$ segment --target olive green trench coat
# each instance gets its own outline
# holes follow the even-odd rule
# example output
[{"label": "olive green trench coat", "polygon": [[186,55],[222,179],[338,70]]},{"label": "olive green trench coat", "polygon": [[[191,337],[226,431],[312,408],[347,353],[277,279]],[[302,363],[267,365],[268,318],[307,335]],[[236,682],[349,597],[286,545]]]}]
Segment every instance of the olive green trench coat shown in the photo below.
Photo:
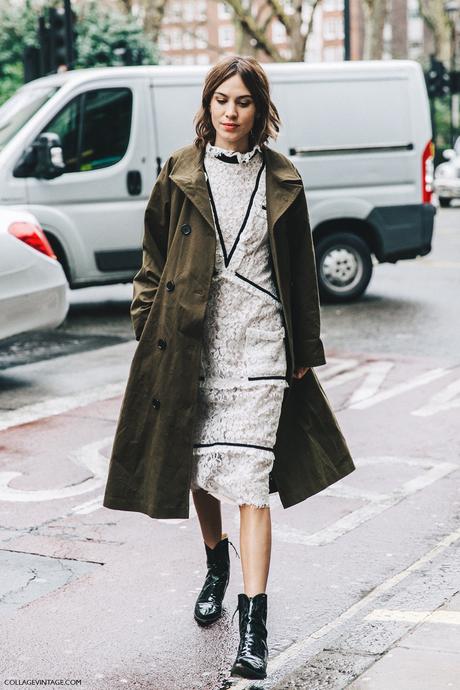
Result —
[{"label": "olive green trench coat", "polygon": [[[164,164],[153,188],[145,213],[142,266],[134,278],[131,317],[138,344],[132,361],[115,434],[103,504],[107,508],[142,512],[153,518],[188,518],[192,464],[192,437],[200,370],[201,347],[204,319],[215,261],[216,237],[203,169],[201,151],[192,144],[174,152]],[[277,491],[284,508],[297,504],[355,470],[350,453],[324,391],[312,368],[300,380],[292,377],[294,367],[313,367],[326,363],[320,334],[319,300],[313,246],[306,199],[301,176],[287,157],[264,145],[266,165],[266,203],[272,268],[281,302],[286,333],[287,381],[274,450],[275,458],[270,478],[270,493]]]}]

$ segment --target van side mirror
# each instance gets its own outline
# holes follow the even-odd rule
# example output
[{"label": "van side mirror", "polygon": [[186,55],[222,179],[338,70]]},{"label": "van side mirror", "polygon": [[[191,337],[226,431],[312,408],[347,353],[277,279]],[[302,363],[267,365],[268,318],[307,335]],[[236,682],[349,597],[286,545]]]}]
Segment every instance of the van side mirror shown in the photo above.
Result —
[{"label": "van side mirror", "polygon": [[64,173],[65,169],[65,165],[61,143],[59,135],[52,132],[44,132],[27,148],[15,167],[13,174],[16,177],[35,177],[39,179],[53,179]]}]

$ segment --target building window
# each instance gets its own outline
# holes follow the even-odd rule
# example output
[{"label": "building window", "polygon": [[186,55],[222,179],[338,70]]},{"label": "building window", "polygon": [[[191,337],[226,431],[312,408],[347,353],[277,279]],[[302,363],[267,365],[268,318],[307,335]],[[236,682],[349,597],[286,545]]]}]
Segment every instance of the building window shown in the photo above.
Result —
[{"label": "building window", "polygon": [[281,48],[279,51],[280,55],[285,59],[287,60],[291,60],[292,56],[292,52],[291,48]]},{"label": "building window", "polygon": [[232,17],[232,11],[230,7],[227,3],[223,2],[219,2],[218,5],[218,18],[221,19],[231,19]]},{"label": "building window", "polygon": [[293,0],[282,0],[282,4],[284,11],[286,15],[290,15],[294,14]]},{"label": "building window", "polygon": [[170,45],[171,49],[178,50],[182,49],[182,31],[178,29],[172,29],[171,31],[170,38],[171,36]]},{"label": "building window", "polygon": [[200,1],[196,3],[195,8],[196,6],[196,19],[199,21],[203,21],[207,19],[207,4],[206,0],[200,0]]},{"label": "building window", "polygon": [[182,15],[182,19],[187,22],[191,22],[194,20],[195,16],[195,10],[194,3],[189,0],[183,4]]},{"label": "building window", "polygon": [[272,39],[273,43],[285,43],[287,38],[285,26],[279,21],[275,20],[272,25]]},{"label": "building window", "polygon": [[323,49],[323,61],[328,62],[343,61],[343,46],[325,46]]},{"label": "building window", "polygon": [[229,47],[234,45],[234,27],[230,25],[228,26],[223,26],[219,27],[219,46],[224,47]]},{"label": "building window", "polygon": [[323,38],[326,40],[335,40],[343,38],[343,23],[341,18],[337,17],[329,17],[324,20]]},{"label": "building window", "polygon": [[198,54],[196,57],[196,63],[199,64],[209,64],[209,56],[206,54]]},{"label": "building window", "polygon": [[208,47],[208,28],[201,26],[196,28],[195,35],[196,40],[195,42],[196,48],[200,49],[204,49]]},{"label": "building window", "polygon": [[182,8],[180,2],[175,1],[167,4],[170,9],[168,15],[169,21],[174,22],[180,22],[182,19]]},{"label": "building window", "polygon": [[326,12],[337,11],[341,11],[344,9],[343,4],[343,0],[323,0],[322,7],[323,5],[323,11]]},{"label": "building window", "polygon": [[159,36],[159,40],[158,44],[160,52],[161,51],[168,51],[170,48],[170,37],[169,32],[165,31],[162,31]]}]

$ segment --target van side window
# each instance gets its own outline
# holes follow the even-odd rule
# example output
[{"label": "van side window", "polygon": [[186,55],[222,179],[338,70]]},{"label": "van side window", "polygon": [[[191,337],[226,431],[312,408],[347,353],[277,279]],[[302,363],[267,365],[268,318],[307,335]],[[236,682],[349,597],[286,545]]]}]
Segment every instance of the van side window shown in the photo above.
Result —
[{"label": "van side window", "polygon": [[65,165],[65,172],[75,172],[79,170],[78,146],[78,136],[80,128],[80,103],[81,97],[77,97],[68,103],[53,119],[42,131],[53,132],[59,135],[63,150],[63,154]]},{"label": "van side window", "polygon": [[125,154],[129,143],[132,114],[132,92],[127,88],[108,88],[88,91],[68,103],[43,130],[57,133],[61,139],[66,167],[65,172],[89,171],[110,166],[121,160]]}]

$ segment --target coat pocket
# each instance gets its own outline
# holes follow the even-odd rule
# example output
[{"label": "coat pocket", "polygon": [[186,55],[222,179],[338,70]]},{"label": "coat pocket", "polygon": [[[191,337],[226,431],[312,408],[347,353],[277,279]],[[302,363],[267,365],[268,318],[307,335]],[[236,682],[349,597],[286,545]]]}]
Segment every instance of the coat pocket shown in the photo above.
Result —
[{"label": "coat pocket", "polygon": [[284,328],[268,330],[250,327],[246,330],[245,351],[245,369],[249,380],[262,379],[285,379],[287,369],[286,362],[285,339],[285,332]]}]

